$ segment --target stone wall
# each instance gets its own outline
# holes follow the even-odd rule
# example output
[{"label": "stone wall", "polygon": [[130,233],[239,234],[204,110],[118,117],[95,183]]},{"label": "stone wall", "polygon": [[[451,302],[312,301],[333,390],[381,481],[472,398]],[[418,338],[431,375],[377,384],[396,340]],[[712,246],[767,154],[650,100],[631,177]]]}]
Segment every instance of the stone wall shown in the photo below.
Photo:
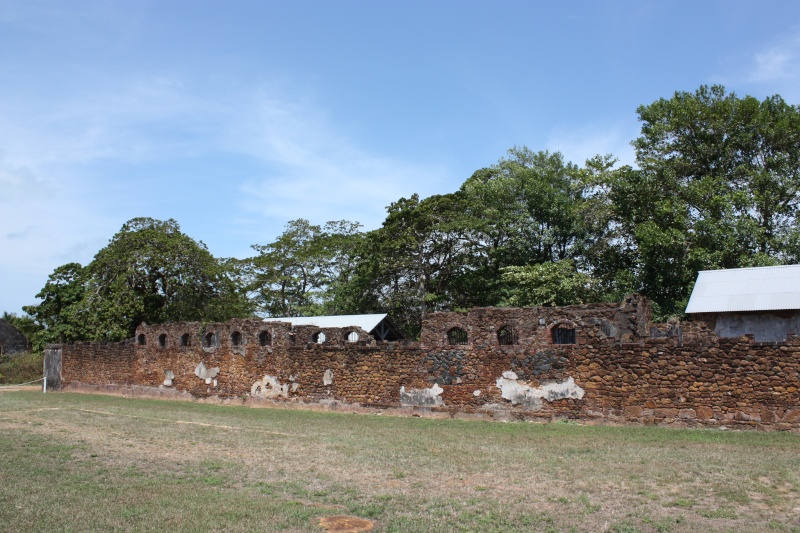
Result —
[{"label": "stone wall", "polygon": [[[138,360],[133,344],[129,342],[121,343],[86,343],[61,344],[61,375],[60,379],[62,386],[69,382],[79,382],[97,384],[103,384],[110,383],[124,385],[136,384],[138,377],[133,371]],[[57,353],[52,350],[60,347],[57,345],[48,345],[45,353]],[[53,360],[49,367],[57,367],[57,363]],[[52,377],[47,380],[52,383]]]},{"label": "stone wall", "polygon": [[0,355],[9,355],[24,352],[29,349],[29,345],[27,337],[18,329],[6,320],[0,319]]},{"label": "stone wall", "polygon": [[[240,319],[221,324],[180,323],[155,326],[141,325],[133,342],[116,345],[76,344],[63,346],[63,386],[116,384],[162,390],[186,391],[195,396],[300,402],[357,404],[364,406],[493,418],[605,420],[648,424],[770,427],[780,429],[800,429],[800,338],[794,336],[778,344],[754,343],[752,338],[720,339],[703,323],[651,324],[649,302],[635,295],[621,303],[549,308],[510,309],[482,308],[463,313],[431,313],[424,323],[420,342],[377,342],[359,328],[321,328]],[[354,330],[360,338],[356,343],[347,339]]]}]

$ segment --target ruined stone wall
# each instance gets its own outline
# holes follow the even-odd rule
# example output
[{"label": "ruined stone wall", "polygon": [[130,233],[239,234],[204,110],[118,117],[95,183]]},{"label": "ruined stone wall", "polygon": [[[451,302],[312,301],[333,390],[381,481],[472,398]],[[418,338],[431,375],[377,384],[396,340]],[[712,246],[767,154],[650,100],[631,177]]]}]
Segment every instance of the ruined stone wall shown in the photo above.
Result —
[{"label": "ruined stone wall", "polygon": [[640,338],[632,342],[620,342],[602,333],[600,325],[578,324],[576,344],[527,346],[523,344],[503,346],[489,342],[425,351],[425,356],[432,360],[446,360],[450,365],[446,373],[433,366],[429,379],[440,382],[442,403],[475,412],[509,409],[520,416],[554,418],[605,419],[628,422],[686,425],[771,426],[787,429],[800,427],[800,337],[792,337],[786,343],[772,344],[753,343],[749,338],[719,339],[702,323],[684,324],[672,330],[672,335]]},{"label": "ruined stone wall", "polygon": [[752,426],[800,429],[800,337],[776,344],[753,343],[752,338],[720,339],[703,323],[650,324],[649,303],[635,295],[622,303],[550,308],[514,309],[483,308],[464,313],[436,313],[427,317],[420,342],[378,343],[360,328],[321,328],[251,320],[235,320],[222,324],[182,323],[140,327],[132,345],[63,345],[63,384],[118,384],[187,391],[196,397],[210,396],[273,399],[279,401],[333,402],[505,418],[577,418],[654,424]]},{"label": "ruined stone wall", "polygon": [[[137,354],[132,343],[85,343],[61,344],[61,384],[72,381],[99,384],[111,383],[125,385],[137,383],[138,376],[132,371],[138,362]],[[58,345],[48,345],[46,351],[58,347]]]},{"label": "ruined stone wall", "polygon": [[[392,405],[398,403],[399,391],[413,374],[423,372],[418,342],[377,342],[366,332],[358,328],[321,328],[255,320],[233,320],[222,324],[180,323],[139,327],[132,342],[121,347],[125,357],[102,358],[108,346],[85,343],[63,345],[64,366],[62,373],[64,386],[78,383],[100,385],[110,383],[156,387],[169,387],[188,392],[195,396],[248,397],[318,401],[326,398],[370,405]],[[325,333],[325,342],[317,343],[319,333]],[[360,339],[352,342],[354,332]]]}]

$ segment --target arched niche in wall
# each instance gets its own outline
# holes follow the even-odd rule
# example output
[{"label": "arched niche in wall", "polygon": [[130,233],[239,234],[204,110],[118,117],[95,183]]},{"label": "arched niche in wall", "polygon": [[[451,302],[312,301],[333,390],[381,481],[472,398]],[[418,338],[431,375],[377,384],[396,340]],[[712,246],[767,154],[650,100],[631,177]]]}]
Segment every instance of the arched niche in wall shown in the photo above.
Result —
[{"label": "arched niche in wall", "polygon": [[267,346],[271,345],[272,339],[271,334],[267,331],[261,331],[258,336],[259,340],[259,345],[262,346]]},{"label": "arched niche in wall", "polygon": [[204,335],[203,340],[203,346],[207,348],[217,347],[216,346],[216,336],[214,332],[208,332]]},{"label": "arched niche in wall", "polygon": [[518,339],[516,330],[510,325],[505,325],[500,328],[497,332],[498,345],[505,346],[511,345],[518,344]]},{"label": "arched niche in wall", "polygon": [[572,324],[561,323],[563,324],[558,324],[551,329],[551,336],[553,344],[562,345],[572,345],[577,344],[576,329]]},{"label": "arched niche in wall", "polygon": [[453,345],[464,345],[468,344],[468,337],[467,332],[462,328],[458,327],[454,327],[447,331],[447,336],[448,344]]},{"label": "arched niche in wall", "polygon": [[243,343],[243,337],[242,333],[238,331],[234,331],[231,335],[230,340],[231,338],[231,345],[234,346],[241,346]]}]

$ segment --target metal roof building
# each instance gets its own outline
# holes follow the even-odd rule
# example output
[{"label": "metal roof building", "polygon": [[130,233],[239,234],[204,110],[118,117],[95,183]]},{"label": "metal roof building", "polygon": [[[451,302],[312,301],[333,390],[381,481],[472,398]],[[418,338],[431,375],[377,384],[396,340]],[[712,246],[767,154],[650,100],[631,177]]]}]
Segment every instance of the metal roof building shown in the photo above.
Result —
[{"label": "metal roof building", "polygon": [[687,314],[703,313],[784,310],[800,310],[800,264],[783,266],[763,267],[703,271],[699,272],[695,286],[686,309]]},{"label": "metal roof building", "polygon": [[721,337],[737,337],[751,333],[756,341],[771,342],[785,340],[789,333],[800,333],[800,265],[758,267],[698,272],[698,277],[685,312],[706,323]]},{"label": "metal roof building", "polygon": [[271,317],[263,319],[264,322],[287,322],[297,326],[309,325],[324,328],[337,328],[358,327],[368,332],[377,340],[387,340],[392,341],[405,339],[403,333],[396,327],[387,314],[366,314],[362,315],[346,315],[303,317]]}]

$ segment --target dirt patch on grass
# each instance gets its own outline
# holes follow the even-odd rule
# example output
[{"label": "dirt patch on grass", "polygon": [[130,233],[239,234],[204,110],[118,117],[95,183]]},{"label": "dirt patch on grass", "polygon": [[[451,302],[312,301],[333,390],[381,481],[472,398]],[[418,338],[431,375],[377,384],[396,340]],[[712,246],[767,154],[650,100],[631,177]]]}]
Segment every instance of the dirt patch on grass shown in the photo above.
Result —
[{"label": "dirt patch on grass", "polygon": [[333,516],[318,517],[317,519],[320,527],[331,533],[362,533],[372,531],[375,526],[375,522],[370,520],[360,518],[351,516],[339,515]]},{"label": "dirt patch on grass", "polygon": [[38,391],[42,390],[42,385],[0,385],[0,392],[25,391]]}]

